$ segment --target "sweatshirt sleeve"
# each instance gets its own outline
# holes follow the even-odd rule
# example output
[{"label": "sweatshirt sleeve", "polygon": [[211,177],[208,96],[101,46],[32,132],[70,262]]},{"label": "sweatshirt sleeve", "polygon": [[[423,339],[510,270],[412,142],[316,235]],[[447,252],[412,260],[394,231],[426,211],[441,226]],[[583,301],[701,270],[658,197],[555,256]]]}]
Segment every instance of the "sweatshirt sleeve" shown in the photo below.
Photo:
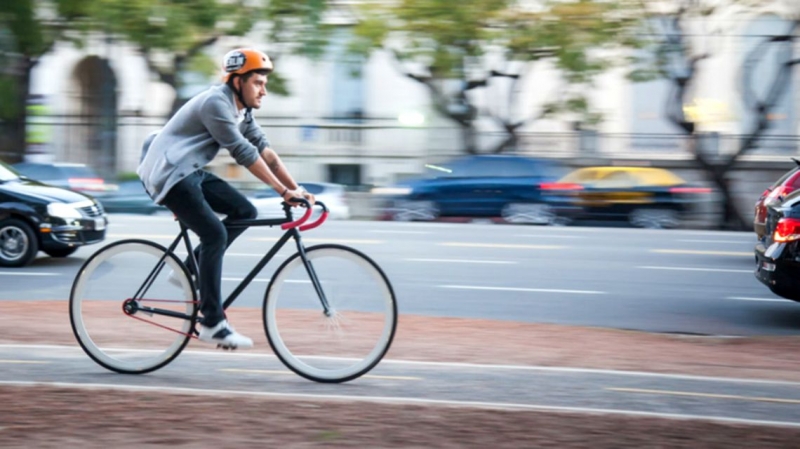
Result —
[{"label": "sweatshirt sleeve", "polygon": [[254,118],[252,118],[246,126],[244,133],[245,137],[260,151],[265,148],[271,146],[265,134]]},{"label": "sweatshirt sleeve", "polygon": [[239,131],[235,118],[229,110],[230,106],[221,98],[210,96],[204,102],[201,107],[200,115],[202,123],[206,127],[213,138],[219,143],[221,147],[226,148],[238,164],[249,168],[259,157],[259,149]]}]

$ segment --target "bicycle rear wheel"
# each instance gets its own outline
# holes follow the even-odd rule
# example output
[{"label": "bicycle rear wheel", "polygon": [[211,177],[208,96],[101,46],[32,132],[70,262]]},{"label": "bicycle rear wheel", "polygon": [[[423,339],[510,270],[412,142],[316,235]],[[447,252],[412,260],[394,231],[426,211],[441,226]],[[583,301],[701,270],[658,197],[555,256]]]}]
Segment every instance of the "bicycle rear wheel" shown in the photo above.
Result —
[{"label": "bicycle rear wheel", "polygon": [[375,262],[355,249],[339,245],[328,244],[307,248],[306,253],[329,307],[329,313],[325,313],[320,297],[299,253],[289,258],[278,268],[267,289],[263,309],[264,325],[268,340],[276,354],[285,365],[299,375],[318,382],[335,383],[354,379],[368,372],[381,360],[390,347],[397,324],[397,308],[395,296],[388,279]]},{"label": "bicycle rear wheel", "polygon": [[[107,369],[121,373],[138,374],[149,372],[166,365],[180,353],[190,339],[197,312],[195,291],[183,264],[163,246],[144,240],[125,240],[110,244],[98,251],[86,261],[74,281],[70,297],[70,320],[74,334],[84,351],[96,362]],[[158,262],[166,254],[163,264]]]}]

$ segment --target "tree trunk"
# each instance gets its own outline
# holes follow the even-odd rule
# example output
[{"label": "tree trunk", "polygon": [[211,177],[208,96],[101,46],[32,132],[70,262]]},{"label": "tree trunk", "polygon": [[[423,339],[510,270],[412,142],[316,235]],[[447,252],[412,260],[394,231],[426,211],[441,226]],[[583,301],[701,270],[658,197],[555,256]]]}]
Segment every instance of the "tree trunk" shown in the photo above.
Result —
[{"label": "tree trunk", "polygon": [[743,231],[748,229],[744,219],[735,206],[735,199],[731,187],[730,179],[727,175],[728,170],[721,169],[719,170],[714,170],[710,173],[713,181],[722,196],[722,214],[719,221],[718,228],[726,230]]},{"label": "tree trunk", "polygon": [[690,140],[691,150],[699,168],[705,172],[708,180],[712,183],[721,196],[721,202],[722,212],[717,222],[717,229],[734,230],[747,230],[747,225],[745,220],[736,207],[735,199],[732,192],[729,174],[739,154],[735,155],[726,161],[715,161],[705,155],[696,134],[694,133],[687,135]]},{"label": "tree trunk", "polygon": [[30,58],[24,58],[20,65],[20,70],[19,75],[14,78],[16,94],[14,97],[14,116],[3,124],[2,135],[0,138],[0,154],[5,162],[12,164],[23,161],[27,145],[26,130],[28,107],[27,103],[29,95],[31,72],[34,65]]},{"label": "tree trunk", "polygon": [[464,149],[466,153],[471,154],[478,154],[479,152],[477,145],[477,136],[474,127],[471,122],[466,124],[459,121],[461,127]]}]

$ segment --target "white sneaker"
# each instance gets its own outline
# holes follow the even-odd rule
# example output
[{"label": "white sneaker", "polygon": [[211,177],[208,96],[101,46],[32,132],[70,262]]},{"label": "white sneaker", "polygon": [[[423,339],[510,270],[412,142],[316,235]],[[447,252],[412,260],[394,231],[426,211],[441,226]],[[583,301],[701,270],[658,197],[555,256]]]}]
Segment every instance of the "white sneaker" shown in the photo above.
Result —
[{"label": "white sneaker", "polygon": [[182,289],[182,285],[181,281],[176,274],[174,270],[171,270],[168,276],[168,282],[174,286]]},{"label": "white sneaker", "polygon": [[227,320],[223,320],[213,327],[207,327],[201,324],[199,327],[199,332],[198,339],[204,342],[215,344],[219,347],[235,349],[238,348],[251,348],[254,342],[249,338],[238,333],[228,324]]},{"label": "white sneaker", "polygon": [[[170,284],[178,288],[183,288],[181,281],[181,278],[178,276],[174,270],[170,270],[167,280]],[[196,280],[192,275],[192,281],[194,281],[195,283],[195,288],[199,288],[196,283]]]}]

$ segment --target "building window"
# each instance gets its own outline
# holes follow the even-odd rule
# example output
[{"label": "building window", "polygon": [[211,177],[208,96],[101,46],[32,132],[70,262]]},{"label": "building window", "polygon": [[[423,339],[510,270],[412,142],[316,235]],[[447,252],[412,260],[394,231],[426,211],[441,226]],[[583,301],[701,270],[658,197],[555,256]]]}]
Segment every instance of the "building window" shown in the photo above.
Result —
[{"label": "building window", "polygon": [[329,182],[340,184],[353,188],[361,185],[362,173],[362,168],[360,164],[329,164],[327,167],[328,174],[327,178]]}]

